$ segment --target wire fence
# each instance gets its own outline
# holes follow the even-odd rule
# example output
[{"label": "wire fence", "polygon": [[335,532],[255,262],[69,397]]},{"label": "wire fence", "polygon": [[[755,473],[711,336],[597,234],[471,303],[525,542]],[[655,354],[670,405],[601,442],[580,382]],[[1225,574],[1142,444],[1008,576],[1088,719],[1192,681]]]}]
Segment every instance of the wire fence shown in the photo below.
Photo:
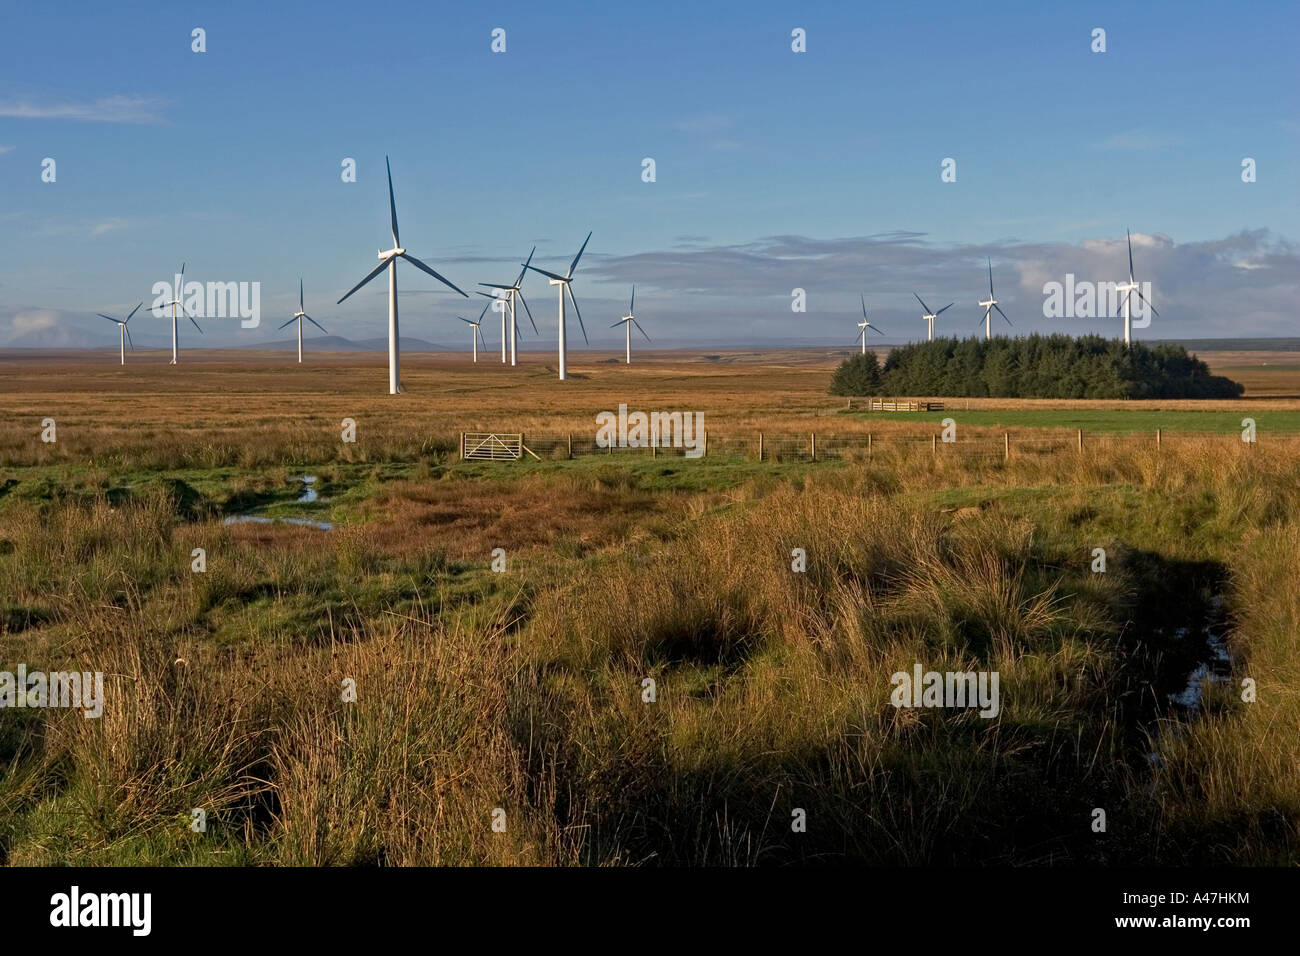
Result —
[{"label": "wire fence", "polygon": [[[1239,433],[1177,431],[1173,432],[1046,432],[1039,430],[981,432],[972,437],[945,436],[941,431],[922,434],[901,434],[896,432],[836,434],[812,432],[801,434],[771,434],[760,432],[733,434],[704,433],[688,446],[663,444],[604,445],[593,434],[522,435],[523,450],[544,461],[594,456],[632,456],[700,459],[726,456],[781,463],[869,459],[872,455],[907,452],[994,458],[1045,457],[1089,451],[1156,449],[1208,442],[1227,448],[1258,446],[1258,439],[1246,443]],[[1300,436],[1271,436],[1269,443],[1300,447]]]}]

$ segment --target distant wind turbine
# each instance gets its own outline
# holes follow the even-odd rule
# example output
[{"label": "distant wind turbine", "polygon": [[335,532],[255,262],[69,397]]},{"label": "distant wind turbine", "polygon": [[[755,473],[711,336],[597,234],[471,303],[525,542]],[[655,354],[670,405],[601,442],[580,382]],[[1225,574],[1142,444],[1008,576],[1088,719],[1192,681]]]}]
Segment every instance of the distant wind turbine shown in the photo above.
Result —
[{"label": "distant wind turbine", "polygon": [[931,310],[918,295],[914,291],[914,295],[922,306],[926,313],[922,317],[928,324],[928,341],[932,341],[934,337],[934,323],[936,318],[953,305],[950,303],[936,312],[932,312]]},{"label": "distant wind turbine", "polygon": [[636,320],[633,313],[635,296],[635,286],[633,286],[629,308],[629,313],[611,326],[612,329],[621,324],[625,326],[626,337],[625,350],[626,364],[630,364],[630,330],[634,324],[649,343],[650,338]]},{"label": "distant wind turbine", "polygon": [[883,331],[870,323],[867,319],[867,311],[865,307],[865,300],[864,296],[860,295],[861,303],[862,307],[863,321],[857,324],[860,330],[859,337],[861,341],[861,346],[862,354],[866,354],[866,332],[869,329],[883,336]]},{"label": "distant wind turbine", "polygon": [[186,263],[183,262],[181,270],[177,277],[173,300],[164,304],[172,306],[172,358],[170,364],[178,364],[178,348],[177,307],[182,311],[202,335],[202,330],[194,318],[187,310],[182,300],[183,290],[183,276]]},{"label": "distant wind turbine", "polygon": [[[96,313],[100,316],[118,325],[120,330],[121,346],[121,364],[125,365],[125,354],[127,342],[129,341],[129,332],[126,325],[142,305],[142,301],[130,313],[125,320],[120,320],[102,313]],[[131,344],[132,351],[134,349],[133,342]]]},{"label": "distant wind turbine", "polygon": [[558,377],[564,381],[567,377],[567,358],[565,312],[565,298],[566,292],[572,302],[582,330],[585,342],[588,341],[577,303],[571,289],[573,274],[591,236],[591,231],[572,262],[565,276],[561,276],[525,263],[525,270],[530,269],[548,277],[551,285],[559,285],[559,302],[558,345],[559,364]]},{"label": "distant wind turbine", "polygon": [[302,363],[303,348],[302,327],[302,320],[305,319],[327,334],[325,329],[304,311],[302,279],[300,277],[300,307],[291,319],[278,328],[282,329],[297,321],[298,355],[298,363]]},{"label": "distant wind turbine", "polygon": [[991,267],[991,258],[988,262],[989,276],[989,299],[977,303],[985,308],[984,323],[987,342],[991,337],[991,312],[995,309],[1002,318],[1006,321],[1009,326],[1013,325],[1009,319],[1001,309],[994,295]]},{"label": "distant wind turbine", "polygon": [[[481,322],[481,316],[479,321],[475,322],[458,315],[457,318],[473,327],[472,328],[473,361],[477,364],[477,354],[478,342],[483,339],[480,330]],[[486,344],[484,340],[484,347],[486,350]]]},{"label": "distant wind turbine", "polygon": [[1131,241],[1131,234],[1126,230],[1128,245],[1129,269],[1128,282],[1117,284],[1116,291],[1124,294],[1123,308],[1124,312],[1124,345],[1129,346],[1131,335],[1131,296],[1135,292],[1143,303],[1158,317],[1158,313],[1154,308],[1142,295],[1139,284],[1134,280],[1134,272]]},{"label": "distant wind turbine", "polygon": [[387,268],[389,275],[389,394],[397,394],[401,391],[400,374],[397,287],[397,259],[404,259],[467,298],[466,293],[427,265],[409,254],[401,247],[395,207],[395,201],[389,162],[386,156],[390,202],[390,218],[393,243],[393,249],[378,252],[380,264],[339,300],[339,305]]},{"label": "distant wind turbine", "polygon": [[[494,283],[478,283],[486,287],[504,291],[507,304],[502,310],[502,363],[506,362],[506,319],[505,308],[509,309],[511,322],[509,336],[510,365],[517,366],[516,351],[517,325],[515,316],[516,310],[515,301],[516,297],[524,306],[535,332],[537,328],[526,302],[523,298],[521,289],[523,280],[535,251],[535,245],[513,285],[508,286]],[[502,298],[500,291],[492,297]],[[482,295],[491,295],[488,293],[478,293]]]}]

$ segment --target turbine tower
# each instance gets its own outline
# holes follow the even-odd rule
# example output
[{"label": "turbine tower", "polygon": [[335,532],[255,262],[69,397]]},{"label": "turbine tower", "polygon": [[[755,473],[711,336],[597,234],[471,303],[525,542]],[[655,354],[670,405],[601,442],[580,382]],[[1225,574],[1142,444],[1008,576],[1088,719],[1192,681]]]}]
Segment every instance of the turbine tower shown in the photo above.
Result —
[{"label": "turbine tower", "polygon": [[977,303],[985,308],[984,323],[987,342],[991,337],[991,311],[995,309],[998,313],[1009,325],[1013,325],[999,306],[994,294],[991,267],[991,258],[988,262],[989,274],[989,299]]},{"label": "turbine tower", "polygon": [[548,277],[551,285],[559,286],[559,302],[558,343],[559,366],[558,377],[564,381],[567,377],[567,358],[565,312],[565,296],[567,292],[579,320],[585,343],[587,339],[584,326],[571,286],[574,271],[588,243],[592,233],[591,231],[574,258],[566,274],[561,276],[530,265],[525,265],[525,270],[530,269]]},{"label": "turbine tower", "polygon": [[928,336],[927,341],[933,341],[934,335],[934,322],[936,318],[950,307],[954,303],[950,303],[936,312],[932,312],[920,297],[914,291],[914,295],[925,311],[922,317],[928,324]]},{"label": "turbine tower", "polygon": [[290,320],[279,327],[281,330],[296,321],[298,325],[297,331],[298,357],[298,364],[302,363],[303,348],[302,327],[302,320],[305,319],[327,334],[325,329],[304,311],[302,279],[300,277],[300,307]]},{"label": "turbine tower", "polygon": [[174,298],[166,304],[172,307],[172,358],[170,364],[178,364],[178,348],[177,307],[181,310],[202,335],[202,329],[186,309],[181,297],[183,296],[183,276],[186,263],[183,262],[181,271],[176,277],[176,284],[174,288]]},{"label": "turbine tower", "polygon": [[[118,325],[120,330],[121,346],[121,364],[125,365],[125,354],[127,342],[129,341],[129,332],[126,325],[142,305],[142,301],[130,313],[125,320],[118,320],[111,316],[99,312],[98,315]],[[131,343],[132,351],[134,348],[133,343]]]},{"label": "turbine tower", "polygon": [[870,329],[880,335],[884,335],[883,331],[870,323],[867,319],[867,311],[865,307],[865,300],[864,296],[860,295],[861,303],[862,307],[863,321],[857,324],[860,330],[859,337],[861,341],[861,351],[865,356],[866,350],[866,342],[865,338],[867,330]]},{"label": "turbine tower", "polygon": [[1130,345],[1131,335],[1131,296],[1135,291],[1140,299],[1158,318],[1158,313],[1154,308],[1142,295],[1139,284],[1134,280],[1134,272],[1131,241],[1131,235],[1126,229],[1126,235],[1128,242],[1129,272],[1127,283],[1117,284],[1116,291],[1124,294],[1123,310],[1124,326],[1124,342],[1126,346]]},{"label": "turbine tower", "polygon": [[390,164],[386,156],[390,202],[390,218],[393,243],[393,249],[378,252],[379,265],[339,300],[339,305],[384,270],[388,269],[389,289],[389,394],[397,394],[401,391],[400,372],[397,285],[397,261],[402,258],[467,298],[466,293],[427,265],[406,252],[400,242]]},{"label": "turbine tower", "polygon": [[[494,283],[478,283],[486,287],[504,291],[508,300],[511,322],[509,338],[510,365],[517,366],[516,349],[517,325],[515,318],[516,309],[515,302],[516,297],[523,304],[536,333],[537,327],[521,291],[522,282],[535,251],[535,245],[513,285],[508,286]],[[505,308],[502,312],[502,363],[506,362],[506,325]],[[500,291],[495,296],[500,298]],[[488,293],[478,293],[482,295],[488,295]]]},{"label": "turbine tower", "polygon": [[[481,321],[475,322],[458,315],[457,318],[473,327],[472,328],[473,361],[477,364],[477,353],[478,343],[482,338],[480,329]],[[486,344],[484,340],[484,347],[486,350]]]},{"label": "turbine tower", "polygon": [[635,286],[633,286],[628,314],[610,327],[614,328],[621,324],[625,326],[626,337],[625,350],[626,364],[630,364],[630,332],[633,325],[637,328],[649,343],[650,339],[636,320],[633,313],[635,296]]}]

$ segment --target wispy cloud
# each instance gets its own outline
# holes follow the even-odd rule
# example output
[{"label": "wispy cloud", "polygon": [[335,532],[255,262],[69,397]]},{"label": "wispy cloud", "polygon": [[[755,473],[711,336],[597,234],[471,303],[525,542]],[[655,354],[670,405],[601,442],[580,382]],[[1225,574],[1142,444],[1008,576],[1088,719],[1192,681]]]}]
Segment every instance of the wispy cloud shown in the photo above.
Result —
[{"label": "wispy cloud", "polygon": [[15,147],[12,145],[0,145],[0,155],[6,154],[12,151]]},{"label": "wispy cloud", "polygon": [[169,102],[161,98],[132,94],[120,94],[89,100],[44,100],[28,97],[11,97],[0,101],[0,117],[19,119],[52,119],[76,122],[92,122],[134,124],[153,124],[165,122],[161,111]]}]

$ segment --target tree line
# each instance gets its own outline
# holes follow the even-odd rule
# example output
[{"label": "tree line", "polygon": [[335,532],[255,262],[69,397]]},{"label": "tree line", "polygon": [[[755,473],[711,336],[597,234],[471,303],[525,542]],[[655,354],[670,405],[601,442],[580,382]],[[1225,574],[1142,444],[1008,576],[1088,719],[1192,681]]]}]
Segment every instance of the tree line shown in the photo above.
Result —
[{"label": "tree line", "polygon": [[882,366],[875,352],[851,356],[834,371],[829,394],[860,396],[913,396],[1140,399],[1238,398],[1245,386],[1210,372],[1208,366],[1180,345],[1165,343],[1150,346],[1135,342],[1127,346],[1120,341],[1097,335],[1079,336],[1035,334],[1016,338],[945,338],[893,348]]}]

